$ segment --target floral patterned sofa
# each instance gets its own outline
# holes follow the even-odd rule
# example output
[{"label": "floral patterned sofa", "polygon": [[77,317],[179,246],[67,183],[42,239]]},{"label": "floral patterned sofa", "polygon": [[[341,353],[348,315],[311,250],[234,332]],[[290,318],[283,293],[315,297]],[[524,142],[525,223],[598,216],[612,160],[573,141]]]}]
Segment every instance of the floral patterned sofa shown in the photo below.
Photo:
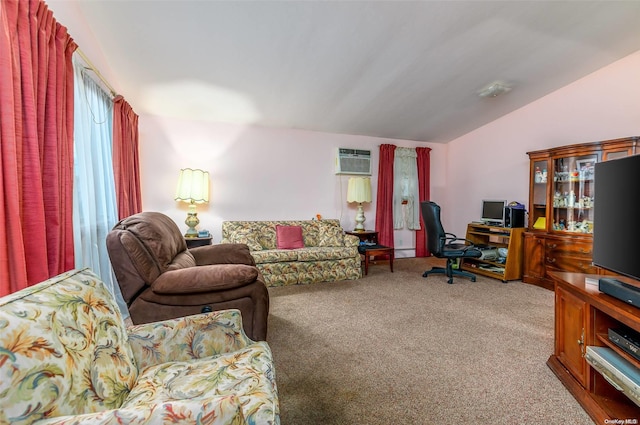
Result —
[{"label": "floral patterned sofa", "polygon": [[[243,243],[248,245],[251,253],[268,286],[277,286],[357,279],[361,277],[361,259],[358,251],[359,237],[345,234],[338,219],[317,220],[283,221],[223,221],[222,226],[222,243]],[[305,247],[296,249],[277,249],[276,226],[301,226]]]},{"label": "floral patterned sofa", "polygon": [[101,281],[89,269],[71,271],[0,299],[0,424],[161,424],[166,423],[247,424],[279,424],[279,407],[271,352],[266,342],[253,342],[244,335],[239,310],[225,310],[126,328],[115,302]]}]

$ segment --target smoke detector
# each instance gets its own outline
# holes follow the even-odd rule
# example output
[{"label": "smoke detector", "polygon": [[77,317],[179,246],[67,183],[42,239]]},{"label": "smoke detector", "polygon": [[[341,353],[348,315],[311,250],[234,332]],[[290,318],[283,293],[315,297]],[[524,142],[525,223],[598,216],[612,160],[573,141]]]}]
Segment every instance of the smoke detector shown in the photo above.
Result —
[{"label": "smoke detector", "polygon": [[512,89],[511,85],[501,81],[495,81],[490,83],[478,91],[479,96],[484,98],[489,97],[496,97],[502,94],[506,93]]}]

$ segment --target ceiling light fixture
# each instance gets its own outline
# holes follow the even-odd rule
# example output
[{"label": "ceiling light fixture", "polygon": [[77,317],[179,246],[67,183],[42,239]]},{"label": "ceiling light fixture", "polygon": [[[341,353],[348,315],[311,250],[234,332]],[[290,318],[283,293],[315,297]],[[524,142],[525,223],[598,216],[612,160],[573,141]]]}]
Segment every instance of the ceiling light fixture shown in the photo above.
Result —
[{"label": "ceiling light fixture", "polygon": [[496,97],[502,94],[506,93],[512,89],[512,87],[506,83],[499,81],[495,81],[490,83],[478,91],[478,95],[483,98],[488,97]]}]

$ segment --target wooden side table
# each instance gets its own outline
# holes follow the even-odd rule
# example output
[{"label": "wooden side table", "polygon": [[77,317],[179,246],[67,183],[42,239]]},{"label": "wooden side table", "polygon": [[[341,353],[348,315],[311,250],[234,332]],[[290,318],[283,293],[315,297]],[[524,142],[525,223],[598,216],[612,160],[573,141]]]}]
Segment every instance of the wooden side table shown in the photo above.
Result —
[{"label": "wooden side table", "polygon": [[379,257],[388,257],[390,266],[390,271],[393,272],[394,248],[375,244],[377,245],[360,245],[358,248],[359,253],[364,256],[364,267],[365,275],[367,275],[371,256],[372,257],[376,258]]},{"label": "wooden side table", "polygon": [[184,238],[186,242],[187,246],[188,250],[189,249],[202,246],[211,245],[212,243],[212,236],[207,236],[209,237],[200,237],[188,238]]},{"label": "wooden side table", "polygon": [[364,231],[345,231],[346,234],[354,235],[360,238],[361,243],[358,249],[359,253],[364,256],[364,274],[367,275],[371,258],[385,257],[389,259],[390,269],[393,273],[394,248],[389,247],[378,244],[378,232],[373,230],[366,230]]},{"label": "wooden side table", "polygon": [[346,234],[353,235],[359,237],[361,242],[371,242],[377,244],[378,242],[378,232],[376,231],[370,230],[367,230],[363,231],[345,231]]}]

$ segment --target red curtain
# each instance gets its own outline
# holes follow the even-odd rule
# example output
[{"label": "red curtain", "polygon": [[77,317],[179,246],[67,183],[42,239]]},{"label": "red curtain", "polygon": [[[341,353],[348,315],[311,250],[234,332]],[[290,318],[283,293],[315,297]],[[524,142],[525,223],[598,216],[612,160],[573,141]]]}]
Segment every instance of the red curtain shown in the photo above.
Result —
[{"label": "red curtain", "polygon": [[0,186],[3,202],[0,206],[0,296],[12,293],[74,267],[72,218],[73,160],[73,73],[71,57],[77,46],[68,34],[66,28],[57,23],[45,3],[38,0],[0,0],[0,145]]},{"label": "red curtain", "polygon": [[113,165],[119,218],[122,219],[142,211],[138,146],[138,116],[122,96],[117,96],[114,100],[113,141]]},{"label": "red curtain", "polygon": [[[418,147],[416,148],[417,158],[419,202],[428,201],[430,198],[430,154],[431,148]],[[421,230],[416,230],[416,246],[415,257],[427,257],[431,255],[426,246],[426,241],[425,226],[423,222],[422,215],[420,218]]]},{"label": "red curtain", "polygon": [[396,145],[384,144],[380,146],[379,157],[378,184],[376,206],[376,229],[378,233],[379,244],[391,247],[394,247],[393,210],[393,197],[394,177],[393,168]]}]

